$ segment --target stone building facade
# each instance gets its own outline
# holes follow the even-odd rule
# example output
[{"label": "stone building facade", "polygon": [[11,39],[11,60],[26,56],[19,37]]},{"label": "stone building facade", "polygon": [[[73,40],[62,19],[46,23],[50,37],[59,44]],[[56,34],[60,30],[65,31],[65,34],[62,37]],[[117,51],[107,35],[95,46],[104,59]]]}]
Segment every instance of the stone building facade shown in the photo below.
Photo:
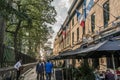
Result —
[{"label": "stone building facade", "polygon": [[[84,0],[74,0],[68,12],[68,16],[66,18],[57,35],[54,42],[54,49],[53,53],[55,54],[59,54],[65,51],[75,50],[76,49],[80,47],[82,47],[83,44],[87,43],[88,45],[92,44],[92,42],[98,39],[105,37],[105,36],[120,30],[120,12],[120,0],[94,0],[96,1],[93,6],[88,15],[85,22],[85,27],[80,26],[80,24],[77,19],[76,12],[77,9],[82,15],[83,13],[83,4]],[[99,63],[104,63],[102,64],[107,65],[106,61],[108,60],[104,57],[103,57],[99,59],[98,58]],[[71,60],[70,59],[70,63],[72,63],[75,61]],[[93,60],[89,60],[90,62]],[[65,30],[65,34],[64,32]],[[76,61],[78,61],[77,59]]]}]

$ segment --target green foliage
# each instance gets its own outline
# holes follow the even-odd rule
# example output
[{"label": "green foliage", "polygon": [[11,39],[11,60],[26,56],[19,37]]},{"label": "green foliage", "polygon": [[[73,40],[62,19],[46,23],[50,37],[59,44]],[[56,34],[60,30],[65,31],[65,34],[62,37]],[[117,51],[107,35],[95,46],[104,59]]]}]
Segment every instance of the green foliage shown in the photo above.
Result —
[{"label": "green foliage", "polygon": [[[0,14],[6,18],[7,18],[7,26],[6,31],[8,35],[7,37],[12,38],[10,39],[6,39],[6,45],[8,45],[9,41],[10,40],[12,41],[10,42],[15,44],[14,48],[17,50],[20,50],[25,51],[26,46],[28,48],[27,53],[29,53],[32,57],[36,52],[37,54],[37,49],[41,43],[41,45],[43,45],[47,42],[49,34],[50,36],[52,31],[51,32],[50,26],[47,25],[50,24],[54,24],[56,20],[55,19],[56,13],[55,9],[51,4],[52,0],[18,0],[20,1],[13,0],[15,1],[9,0],[1,0],[0,3]],[[10,45],[12,46],[14,45]],[[4,13],[6,14],[3,14]],[[15,40],[17,41],[14,41]]]},{"label": "green foliage", "polygon": [[73,73],[72,73],[75,80],[77,80],[81,79],[81,74],[80,67],[76,68],[71,69],[73,70]]},{"label": "green foliage", "polygon": [[94,76],[93,69],[87,64],[89,63],[83,63],[83,65],[82,65],[80,70],[82,74],[82,76],[80,80],[94,80]]},{"label": "green foliage", "polygon": [[[9,15],[12,14],[18,15],[17,16],[17,17],[25,19],[26,17],[26,15],[25,14],[18,11],[18,9],[14,8],[13,4],[13,0],[0,0],[0,16],[5,17],[3,18],[9,19]],[[17,3],[16,2],[16,4],[17,4]]]},{"label": "green foliage", "polygon": [[93,69],[87,64],[89,63],[85,61],[80,67],[76,68],[73,69],[73,74],[75,79],[78,80],[94,80],[95,78],[93,71]]}]

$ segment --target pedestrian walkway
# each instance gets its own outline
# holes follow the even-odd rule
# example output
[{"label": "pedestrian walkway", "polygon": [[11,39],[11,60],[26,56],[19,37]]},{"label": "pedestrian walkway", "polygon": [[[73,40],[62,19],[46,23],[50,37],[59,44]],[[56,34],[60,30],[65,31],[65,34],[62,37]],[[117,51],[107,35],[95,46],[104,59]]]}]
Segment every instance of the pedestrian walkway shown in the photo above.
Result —
[{"label": "pedestrian walkway", "polygon": [[[38,80],[36,78],[37,76],[36,71],[36,67],[32,68],[34,69],[30,69],[32,70],[30,71],[24,76],[24,80]],[[51,80],[55,80],[55,79],[53,75]]]},{"label": "pedestrian walkway", "polygon": [[24,76],[24,80],[36,80],[37,75],[35,71],[35,67]]}]

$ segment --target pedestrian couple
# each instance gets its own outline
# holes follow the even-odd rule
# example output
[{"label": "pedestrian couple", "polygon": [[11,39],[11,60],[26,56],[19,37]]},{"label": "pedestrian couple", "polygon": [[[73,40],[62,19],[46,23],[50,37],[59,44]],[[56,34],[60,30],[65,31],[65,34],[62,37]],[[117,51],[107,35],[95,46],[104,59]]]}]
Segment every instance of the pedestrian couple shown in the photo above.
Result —
[{"label": "pedestrian couple", "polygon": [[36,67],[37,76],[37,80],[45,80],[44,77],[44,71],[46,75],[46,80],[51,80],[51,77],[53,65],[48,59],[47,62],[44,62],[40,60]]}]

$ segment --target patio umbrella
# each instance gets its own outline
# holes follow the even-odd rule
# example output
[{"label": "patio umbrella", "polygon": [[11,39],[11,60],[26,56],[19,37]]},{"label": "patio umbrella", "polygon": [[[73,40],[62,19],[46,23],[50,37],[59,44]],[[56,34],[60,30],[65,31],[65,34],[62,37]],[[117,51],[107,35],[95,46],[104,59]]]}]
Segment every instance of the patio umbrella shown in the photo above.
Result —
[{"label": "patio umbrella", "polygon": [[75,59],[84,57],[86,54],[79,54],[79,58],[77,55],[78,55],[77,51],[78,53],[81,49],[82,48],[77,48],[77,49],[66,52],[67,53],[60,54],[60,56],[65,58],[68,59],[73,59],[74,58]]},{"label": "patio umbrella", "polygon": [[[96,44],[93,46],[93,45],[91,47],[84,49],[78,52],[78,54],[84,54],[87,53],[87,55],[86,55],[87,57],[92,57],[93,55],[95,57],[97,56],[98,57],[99,56],[99,57],[105,55],[108,56],[111,55],[112,56],[112,64],[113,64],[113,68],[115,72],[115,62],[114,62],[114,53],[111,52],[120,51],[120,39],[112,39],[112,40],[107,40],[99,43],[100,43]],[[110,52],[110,54],[106,53],[106,52]],[[120,54],[117,55],[117,56],[120,56]],[[98,56],[97,55],[98,55]],[[116,73],[115,74],[116,74]]]}]

